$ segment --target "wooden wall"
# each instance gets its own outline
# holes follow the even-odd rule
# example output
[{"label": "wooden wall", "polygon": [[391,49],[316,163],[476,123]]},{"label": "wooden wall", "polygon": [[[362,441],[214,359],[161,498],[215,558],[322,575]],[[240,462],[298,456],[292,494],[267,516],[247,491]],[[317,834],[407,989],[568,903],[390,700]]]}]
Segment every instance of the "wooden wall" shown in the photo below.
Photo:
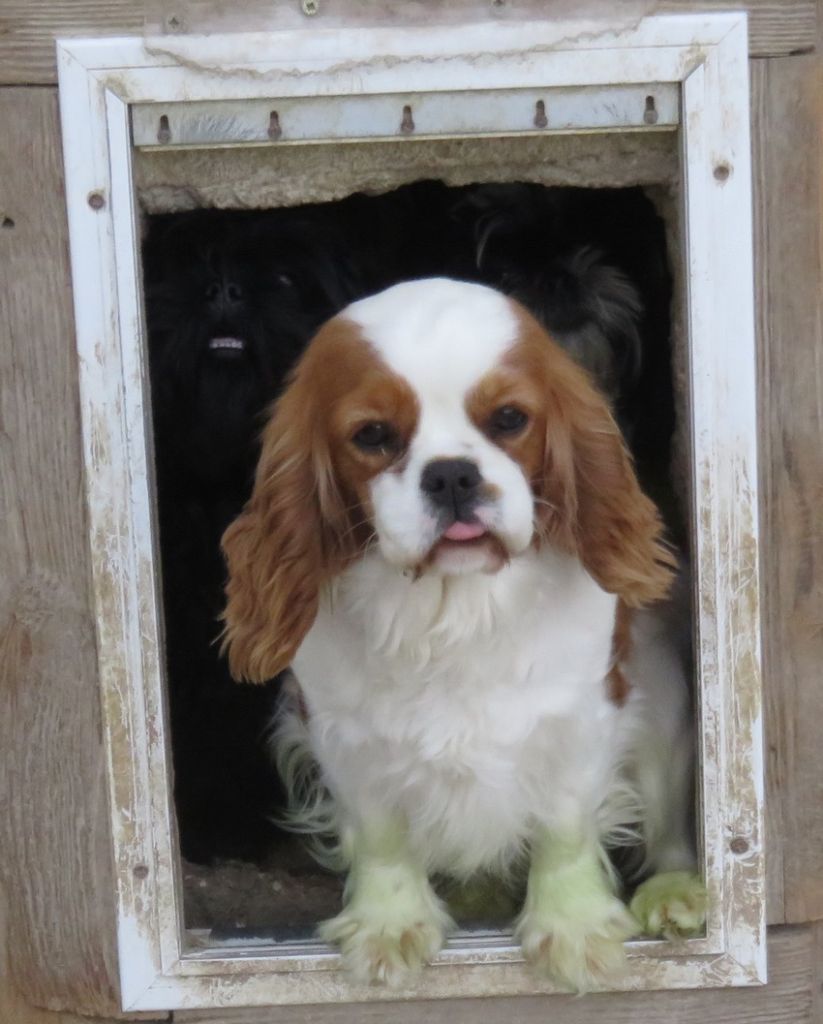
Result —
[{"label": "wooden wall", "polygon": [[[57,35],[141,32],[142,5],[131,0],[0,0],[0,519],[4,533],[0,551],[0,1021],[12,1024],[79,1024],[76,1009],[103,1023],[118,1017],[111,872],[82,485],[77,383],[52,39]],[[559,1022],[615,1021],[823,1023],[823,924],[823,861],[823,685],[819,678],[823,664],[823,249],[823,76],[817,43],[818,13],[814,0],[749,0],[751,35],[762,473],[764,653],[768,768],[770,983],[766,990],[552,999],[551,1018]],[[394,1020],[540,1021],[550,1013],[544,1000],[486,1000],[395,1008]],[[240,1024],[377,1021],[386,1010],[374,1007],[174,1015],[190,1021],[218,1020]],[[673,0],[666,9],[729,8],[734,2]]]},{"label": "wooden wall", "polygon": [[[0,549],[0,739],[0,881],[9,896],[10,966],[35,982],[32,992],[41,1005],[62,1005],[76,999],[91,1010],[109,1009],[116,997],[113,911],[107,802],[96,673],[92,603],[83,490],[77,376],[56,92],[51,88],[0,88],[0,289],[0,472],[4,537]],[[55,986],[46,965],[61,958],[64,950],[75,950],[68,968],[74,981],[71,994]],[[74,917],[84,923],[80,932],[65,933]]]},{"label": "wooden wall", "polygon": [[817,54],[752,62],[752,98],[755,189],[756,290],[759,349],[760,436],[764,687],[766,712],[768,897],[770,922],[799,922],[823,919],[823,745],[819,737],[823,716],[823,513],[823,276],[821,272],[821,212],[823,208],[823,64]]}]

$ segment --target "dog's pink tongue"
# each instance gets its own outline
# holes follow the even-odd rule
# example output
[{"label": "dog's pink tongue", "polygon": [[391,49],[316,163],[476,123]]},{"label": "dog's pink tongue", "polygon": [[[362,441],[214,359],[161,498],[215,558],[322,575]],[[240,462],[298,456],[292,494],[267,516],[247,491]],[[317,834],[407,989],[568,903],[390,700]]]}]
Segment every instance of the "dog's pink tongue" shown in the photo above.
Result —
[{"label": "dog's pink tongue", "polygon": [[478,523],[468,523],[456,521],[444,532],[443,537],[450,540],[459,541],[471,540],[479,537],[486,533],[485,527]]}]

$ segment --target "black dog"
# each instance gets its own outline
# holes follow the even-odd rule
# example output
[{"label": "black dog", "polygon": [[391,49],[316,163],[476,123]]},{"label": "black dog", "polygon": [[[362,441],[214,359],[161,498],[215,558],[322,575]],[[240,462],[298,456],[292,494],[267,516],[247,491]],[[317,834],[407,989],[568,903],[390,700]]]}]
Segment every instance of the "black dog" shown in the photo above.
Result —
[{"label": "black dog", "polygon": [[284,376],[315,329],[361,290],[346,267],[340,239],[316,208],[260,212],[202,211],[154,218],[144,249],[147,311],[154,411],[160,464],[171,463],[176,477],[182,474],[193,483],[246,484],[255,464],[260,412],[274,396]]},{"label": "black dog", "polygon": [[231,680],[217,645],[225,570],[219,550],[219,537],[247,500],[256,459],[261,415],[276,395],[287,372],[318,325],[363,290],[350,272],[338,226],[316,208],[255,213],[204,211],[152,218],[143,251],[156,460],[157,488],[176,805],[182,853],[187,859],[204,862],[221,856],[257,860],[265,857],[275,831],[269,816],[277,810],[278,784],[263,735],[279,688],[276,680],[262,687],[239,686]]},{"label": "black dog", "polygon": [[611,401],[620,424],[634,451],[641,474],[646,476],[668,470],[668,450],[672,428],[672,390],[669,341],[671,285],[667,262],[664,224],[641,189],[549,188],[531,184],[478,185],[467,190],[453,205],[452,217],[464,230],[464,243],[451,266],[451,274],[491,284],[521,301],[589,372]]}]

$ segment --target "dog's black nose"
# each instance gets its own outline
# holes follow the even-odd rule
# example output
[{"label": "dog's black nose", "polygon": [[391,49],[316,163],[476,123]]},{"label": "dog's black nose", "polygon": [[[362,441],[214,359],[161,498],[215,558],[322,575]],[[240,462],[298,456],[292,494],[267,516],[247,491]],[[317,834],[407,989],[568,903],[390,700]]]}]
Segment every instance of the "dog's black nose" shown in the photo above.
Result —
[{"label": "dog's black nose", "polygon": [[421,476],[421,488],[436,507],[450,512],[458,519],[472,510],[482,479],[478,466],[471,460],[461,458],[433,460],[425,467]]},{"label": "dog's black nose", "polygon": [[206,289],[205,295],[209,303],[218,311],[227,311],[243,302],[244,296],[242,287],[237,283],[231,280],[219,279],[211,282]]}]

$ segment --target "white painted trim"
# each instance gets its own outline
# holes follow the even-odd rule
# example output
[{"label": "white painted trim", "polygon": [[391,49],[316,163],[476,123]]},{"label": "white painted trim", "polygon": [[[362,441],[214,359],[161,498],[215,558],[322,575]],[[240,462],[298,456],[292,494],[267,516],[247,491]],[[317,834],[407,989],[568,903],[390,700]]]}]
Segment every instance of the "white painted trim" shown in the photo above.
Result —
[{"label": "white painted trim", "polygon": [[[693,491],[698,512],[693,546],[698,589],[699,685],[704,808],[719,807],[719,814],[704,813],[704,837],[707,875],[717,895],[727,949],[750,949],[757,970],[765,973],[765,906],[762,809],[764,772],[760,707],[757,515],[757,479],[751,177],[746,26],[740,26],[724,38],[722,59],[708,60],[683,83],[683,139],[693,463]],[[732,92],[740,101],[730,105],[722,101]],[[754,685],[756,701],[747,706]]]},{"label": "white painted trim", "polygon": [[[181,891],[172,840],[167,713],[163,694],[158,566],[156,561],[146,378],[129,111],[136,104],[249,101],[325,96],[344,97],[675,83],[680,91],[687,246],[689,339],[698,594],[704,861],[713,902],[706,937],[674,948],[664,943],[634,943],[626,988],[669,988],[758,983],[765,978],[757,548],[752,248],[745,15],[724,14],[650,17],[628,32],[598,35],[593,25],[542,21],[420,28],[293,30],[254,35],[63,41],[57,44],[82,402],[86,480],[119,912],[118,930],[123,1008],[143,1010],[548,992],[524,970],[508,937],[452,941],[414,990],[356,989],[341,973],[337,956],[319,945],[185,949],[181,920]],[[88,203],[92,192],[103,198],[98,209]]]}]

